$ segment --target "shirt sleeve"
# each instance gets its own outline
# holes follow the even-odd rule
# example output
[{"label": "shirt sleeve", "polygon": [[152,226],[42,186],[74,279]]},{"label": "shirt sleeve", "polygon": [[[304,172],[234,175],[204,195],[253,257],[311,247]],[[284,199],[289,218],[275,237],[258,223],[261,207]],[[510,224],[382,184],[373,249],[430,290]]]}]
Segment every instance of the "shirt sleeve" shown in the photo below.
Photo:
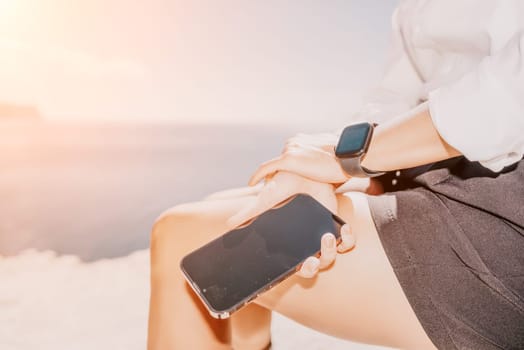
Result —
[{"label": "shirt sleeve", "polygon": [[402,17],[402,11],[398,7],[392,15],[392,34],[391,45],[385,71],[379,84],[365,95],[362,106],[356,114],[354,119],[366,120],[376,122],[382,122],[410,110],[420,102],[420,93],[423,82],[411,60],[406,50],[401,27]]},{"label": "shirt sleeve", "polygon": [[484,58],[477,67],[456,81],[432,91],[429,95],[429,109],[435,126],[443,139],[449,144],[458,150],[471,161],[478,161],[484,166],[497,172],[523,158],[524,149],[524,32],[518,32],[499,50],[491,55]]}]

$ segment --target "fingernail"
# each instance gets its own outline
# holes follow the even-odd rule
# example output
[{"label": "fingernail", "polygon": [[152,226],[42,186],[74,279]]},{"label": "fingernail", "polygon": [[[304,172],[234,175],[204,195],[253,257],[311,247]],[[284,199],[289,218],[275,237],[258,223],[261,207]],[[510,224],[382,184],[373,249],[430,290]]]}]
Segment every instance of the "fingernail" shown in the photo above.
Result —
[{"label": "fingernail", "polygon": [[334,237],[330,235],[330,236],[327,237],[326,242],[326,246],[329,248],[334,248],[336,242]]},{"label": "fingernail", "polygon": [[308,266],[308,270],[312,273],[316,272],[318,270],[320,262],[318,259],[314,259],[316,260],[310,262]]},{"label": "fingernail", "polygon": [[356,245],[355,237],[351,235],[345,234],[343,236],[342,234],[342,239],[343,245],[342,249],[344,250],[348,250],[352,248]]}]

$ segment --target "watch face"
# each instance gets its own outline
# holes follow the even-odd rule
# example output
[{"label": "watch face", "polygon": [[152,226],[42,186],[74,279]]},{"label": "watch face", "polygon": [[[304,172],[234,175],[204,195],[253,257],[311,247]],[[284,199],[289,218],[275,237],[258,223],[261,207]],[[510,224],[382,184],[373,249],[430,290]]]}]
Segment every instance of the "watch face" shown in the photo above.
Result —
[{"label": "watch face", "polygon": [[368,144],[369,139],[371,135],[372,129],[371,124],[367,123],[361,123],[346,127],[343,132],[339,140],[335,153],[337,157],[343,158],[347,158],[356,157],[362,155],[366,151]]}]

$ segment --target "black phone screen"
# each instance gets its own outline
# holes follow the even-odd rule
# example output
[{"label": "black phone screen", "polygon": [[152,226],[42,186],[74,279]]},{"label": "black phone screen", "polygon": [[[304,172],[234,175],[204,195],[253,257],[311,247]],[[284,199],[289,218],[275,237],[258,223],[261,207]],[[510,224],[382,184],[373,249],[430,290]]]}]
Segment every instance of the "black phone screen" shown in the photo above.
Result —
[{"label": "black phone screen", "polygon": [[230,231],[189,254],[181,261],[181,268],[197,293],[214,313],[231,312],[274,284],[288,276],[308,257],[319,253],[321,236],[325,233],[332,232],[338,240],[340,236],[339,231],[343,221],[310,196],[303,194],[299,194],[282,206],[265,212],[247,226]]}]

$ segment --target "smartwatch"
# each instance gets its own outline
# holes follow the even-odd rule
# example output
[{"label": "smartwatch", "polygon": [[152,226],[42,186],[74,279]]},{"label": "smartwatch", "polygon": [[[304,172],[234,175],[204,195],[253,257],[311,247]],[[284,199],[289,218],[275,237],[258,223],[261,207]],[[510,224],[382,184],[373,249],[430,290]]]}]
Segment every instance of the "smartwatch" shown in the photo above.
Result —
[{"label": "smartwatch", "polygon": [[343,170],[351,177],[376,177],[384,174],[386,172],[381,172],[373,171],[365,168],[360,164],[366,154],[375,128],[377,124],[364,122],[348,126],[343,130],[335,150],[335,154]]}]

